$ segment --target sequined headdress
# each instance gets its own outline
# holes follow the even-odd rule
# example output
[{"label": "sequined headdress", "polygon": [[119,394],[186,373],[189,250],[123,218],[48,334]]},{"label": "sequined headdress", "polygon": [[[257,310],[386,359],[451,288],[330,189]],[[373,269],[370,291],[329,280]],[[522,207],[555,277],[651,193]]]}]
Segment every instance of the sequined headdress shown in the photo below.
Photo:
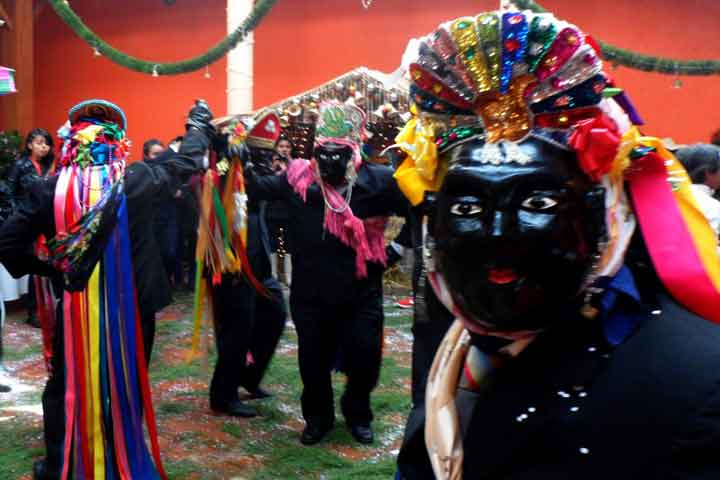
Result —
[{"label": "sequined headdress", "polygon": [[[537,160],[526,155],[518,144],[530,136],[576,153],[578,164],[591,180],[605,187],[606,237],[598,261],[584,284],[591,293],[598,277],[613,277],[623,265],[627,248],[638,224],[659,278],[676,301],[695,313],[720,324],[720,262],[717,251],[717,238],[693,197],[686,172],[658,138],[642,136],[634,125],[642,123],[628,99],[603,70],[594,41],[579,29],[548,14],[535,14],[528,11],[501,11],[460,18],[443,25],[418,42],[409,69],[415,116],[395,140],[408,156],[396,173],[397,184],[414,205],[423,201],[425,191],[438,191],[448,168],[444,152],[475,137],[485,141],[479,162],[495,165],[507,162],[527,163]],[[534,332],[500,332],[468,320],[454,302],[441,273],[436,271],[432,256],[425,257],[428,276],[439,298],[457,318],[439,348],[427,380],[425,441],[437,479],[462,480],[463,448],[455,402],[458,381],[470,372],[476,384],[491,362],[475,361],[467,330],[513,339],[513,343],[503,349],[510,356],[518,355],[532,340]]]},{"label": "sequined headdress", "polygon": [[[518,145],[530,136],[576,153],[578,164],[591,180],[605,187],[606,223],[607,238],[601,249],[599,261],[587,279],[587,287],[598,277],[615,275],[624,262],[624,255],[637,223],[663,283],[679,302],[702,316],[720,322],[720,302],[714,301],[720,290],[720,264],[717,260],[717,241],[690,192],[690,182],[682,166],[657,138],[642,136],[636,126],[643,123],[625,93],[604,72],[595,41],[577,27],[550,15],[513,10],[483,13],[450,21],[414,44],[408,65],[414,114],[395,141],[409,155],[395,174],[400,188],[414,205],[421,203],[425,192],[438,190],[448,169],[443,152],[477,137],[485,141],[479,162],[493,164],[508,162],[526,163],[533,160]],[[686,285],[703,283],[703,295]],[[672,239],[668,237],[670,223],[678,227]],[[634,198],[632,208],[628,196]]]}]

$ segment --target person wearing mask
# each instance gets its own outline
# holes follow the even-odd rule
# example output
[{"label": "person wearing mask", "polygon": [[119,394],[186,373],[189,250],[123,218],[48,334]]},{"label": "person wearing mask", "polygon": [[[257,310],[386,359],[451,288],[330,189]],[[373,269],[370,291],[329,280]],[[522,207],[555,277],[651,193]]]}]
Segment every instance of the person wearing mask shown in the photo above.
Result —
[{"label": "person wearing mask", "polygon": [[335,416],[331,371],[338,352],[342,352],[347,381],[341,401],[342,412],[352,435],[359,443],[368,444],[374,441],[370,396],[377,383],[382,360],[383,311],[382,306],[382,276],[388,260],[384,239],[387,217],[393,214],[408,217],[408,204],[398,189],[390,168],[363,162],[359,153],[365,125],[365,113],[353,106],[332,102],[321,105],[313,160],[295,159],[283,175],[259,176],[251,164],[246,168],[248,197],[258,200],[285,200],[288,205],[290,230],[294,249],[290,300],[291,316],[298,332],[300,374],[303,381],[302,410],[306,425],[300,437],[301,444],[312,445],[321,441],[334,426]]},{"label": "person wearing mask", "polygon": [[[209,123],[213,116],[205,102],[198,100],[188,115],[183,148],[163,161],[154,160],[126,163],[130,145],[125,138],[126,118],[120,107],[103,100],[86,100],[69,111],[69,126],[60,133],[64,141],[60,175],[37,182],[24,203],[0,228],[0,260],[14,277],[29,273],[55,277],[62,285],[63,293],[53,337],[50,375],[42,396],[46,458],[34,464],[33,479],[86,478],[98,472],[131,471],[133,478],[155,478],[163,476],[146,367],[152,341],[139,317],[149,306],[165,278],[152,231],[153,200],[164,191],[170,191],[201,168],[214,131]],[[40,257],[25,248],[42,235],[48,238],[48,254]],[[152,445],[152,457],[147,447],[142,426],[143,415],[146,419]]]},{"label": "person wearing mask", "polygon": [[676,155],[686,170],[692,181],[692,190],[700,208],[715,232],[716,236],[720,235],[720,202],[715,197],[716,192],[720,185],[720,147],[708,144],[698,144],[677,149]]},{"label": "person wearing mask", "polygon": [[[446,22],[418,43],[415,55],[408,54],[417,113],[397,139],[409,155],[395,174],[401,189],[414,205],[425,204],[428,224],[423,241],[427,277],[440,301],[455,318],[438,348],[427,376],[423,415],[408,426],[399,458],[397,480],[523,479],[651,480],[720,478],[720,373],[714,367],[720,359],[720,273],[715,234],[697,208],[688,175],[659,139],[640,133],[641,117],[604,71],[595,42],[577,27],[548,14],[504,9]],[[478,60],[479,54],[484,68],[469,70]]]},{"label": "person wearing mask", "polygon": [[[41,128],[36,128],[27,134],[24,151],[9,172],[8,181],[13,202],[16,207],[21,203],[33,184],[40,178],[54,175],[56,171],[56,166],[53,140],[48,131]],[[47,324],[50,329],[53,322],[54,313],[54,300],[52,288],[47,279],[37,278],[31,275],[28,279],[28,292],[26,298],[27,317],[26,323],[37,328]],[[34,248],[41,250],[44,248],[42,238]]]},{"label": "person wearing mask", "polygon": [[[227,148],[216,146],[216,151],[226,151],[226,155],[208,171],[203,181],[200,207],[199,257],[205,266],[198,274],[205,275],[204,282],[196,295],[200,294],[206,286],[211,301],[218,356],[210,386],[210,409],[217,413],[239,417],[252,417],[258,414],[256,409],[239,398],[238,390],[241,386],[249,393],[251,399],[261,399],[271,395],[261,387],[262,379],[273,356],[284,327],[287,315],[282,290],[279,284],[271,275],[267,229],[265,222],[266,203],[245,195],[242,164],[252,160],[261,175],[275,176],[270,167],[275,140],[279,132],[280,120],[275,113],[261,113],[254,118],[244,121],[236,120],[229,128]],[[228,228],[207,228],[224,223]],[[214,198],[223,199],[221,204],[215,203]]]}]

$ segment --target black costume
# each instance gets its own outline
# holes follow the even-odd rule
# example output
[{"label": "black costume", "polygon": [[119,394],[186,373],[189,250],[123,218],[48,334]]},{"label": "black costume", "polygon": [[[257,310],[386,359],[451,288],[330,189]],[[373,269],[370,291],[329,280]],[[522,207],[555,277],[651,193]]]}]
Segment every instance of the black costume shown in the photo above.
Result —
[{"label": "black costume", "polygon": [[[179,154],[170,155],[165,162],[135,162],[127,167],[125,173],[125,190],[127,198],[130,234],[132,245],[132,259],[140,312],[153,312],[169,302],[167,283],[152,229],[152,223],[154,198],[166,189],[175,188],[202,167],[202,159],[209,142],[205,134],[198,129],[188,131]],[[28,248],[41,233],[50,238],[55,237],[55,222],[53,216],[53,204],[57,177],[37,181],[27,199],[18,210],[0,229],[0,260],[15,278],[29,273],[41,275],[56,275],[56,271],[47,264],[34,256],[34,252]],[[61,453],[64,431],[64,402],[65,386],[61,306],[59,306],[51,373],[43,393],[44,430],[47,455],[45,471],[51,479],[61,465]],[[154,333],[154,315],[152,323],[142,323],[146,356],[148,360]]]},{"label": "black costume", "polygon": [[[256,393],[283,331],[287,315],[282,289],[278,282],[271,276],[267,230],[265,224],[265,202],[256,203],[251,200],[248,205],[247,252],[252,272],[267,291],[268,296],[260,295],[243,275],[224,274],[220,284],[212,286],[212,296],[218,357],[210,387],[210,402],[213,409],[226,412],[231,404],[238,401],[238,387],[242,387],[252,394]],[[248,362],[248,351],[252,357],[252,361]]]},{"label": "black costume", "polygon": [[[574,318],[542,335],[508,367],[500,370],[493,379],[493,389],[484,395],[461,390],[457,399],[466,454],[463,466],[463,479],[547,479],[568,478],[629,480],[634,479],[711,479],[720,477],[720,463],[716,454],[720,439],[720,422],[716,414],[720,405],[718,374],[712,366],[720,359],[720,328],[690,313],[666,296],[636,306],[642,316],[640,327],[616,348],[609,347],[599,325],[582,318]],[[424,416],[422,412],[409,423],[403,448],[398,459],[400,478],[410,480],[435,478],[427,456],[423,429]]]},{"label": "black costume", "polygon": [[[288,231],[293,240],[292,283],[290,302],[291,313],[299,336],[299,366],[303,382],[302,409],[306,421],[325,430],[334,424],[333,394],[330,374],[339,347],[344,353],[347,384],[341,403],[343,412],[349,425],[369,425],[373,418],[370,406],[370,394],[377,382],[380,370],[383,323],[382,294],[383,265],[367,262],[367,278],[356,278],[356,252],[323,229],[325,205],[321,190],[317,184],[308,187],[306,203],[288,183],[286,173],[278,176],[248,176],[247,190],[250,198],[286,201],[289,214]],[[398,190],[390,168],[366,163],[359,169],[349,204],[355,216],[362,219],[393,214],[408,216],[408,203]]]}]

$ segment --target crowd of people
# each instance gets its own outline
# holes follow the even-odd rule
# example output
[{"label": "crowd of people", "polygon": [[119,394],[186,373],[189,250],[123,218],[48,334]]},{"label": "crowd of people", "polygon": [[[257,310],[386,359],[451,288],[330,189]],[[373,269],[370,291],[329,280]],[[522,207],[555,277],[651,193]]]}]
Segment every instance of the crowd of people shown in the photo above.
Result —
[{"label": "crowd of people", "polygon": [[[331,371],[339,368],[347,378],[339,406],[352,436],[360,444],[374,443],[371,395],[378,382],[383,353],[383,272],[407,251],[413,255],[412,406],[397,463],[397,480],[483,478],[526,479],[703,479],[720,477],[719,379],[713,363],[720,360],[720,200],[720,147],[708,143],[670,149],[660,140],[641,133],[643,122],[627,95],[605,74],[594,42],[578,28],[549,15],[503,10],[451,21],[418,42],[408,69],[415,114],[395,140],[403,161],[395,168],[363,160],[366,116],[356,105],[335,101],[320,105],[312,159],[296,158],[276,112],[266,111],[219,125],[206,102],[198,100],[188,113],[184,134],[166,148],[158,139],[145,141],[142,161],[128,162],[127,121],[121,108],[105,100],[89,100],[71,108],[57,150],[48,132],[34,129],[9,179],[13,208],[0,229],[0,261],[13,276],[33,275],[36,317],[42,325],[49,378],[42,398],[46,457],[35,464],[34,478],[164,478],[147,373],[153,348],[156,313],[171,302],[171,288],[196,285],[196,306],[206,297],[212,312],[218,355],[209,390],[209,408],[220,414],[250,418],[259,412],[237,394],[242,386],[254,400],[270,396],[262,382],[289,315],[297,330],[303,428],[298,440],[307,447],[321,442],[336,425]],[[387,245],[384,232],[390,215],[406,219],[402,232]]]}]

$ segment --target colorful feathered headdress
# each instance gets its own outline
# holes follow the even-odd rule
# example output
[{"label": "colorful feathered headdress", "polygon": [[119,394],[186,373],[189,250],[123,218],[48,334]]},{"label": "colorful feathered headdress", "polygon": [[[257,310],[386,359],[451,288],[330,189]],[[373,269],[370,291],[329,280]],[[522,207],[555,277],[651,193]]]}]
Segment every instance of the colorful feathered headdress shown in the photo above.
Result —
[{"label": "colorful feathered headdress", "polygon": [[[673,296],[693,312],[720,323],[720,264],[717,253],[717,240],[692,196],[688,175],[659,139],[643,136],[635,126],[643,123],[630,101],[603,70],[596,42],[577,27],[546,13],[537,15],[528,11],[498,11],[460,18],[440,26],[436,31],[416,42],[409,69],[414,116],[395,140],[409,156],[395,173],[399,186],[414,205],[421,202],[426,191],[438,191],[448,167],[442,154],[460,143],[477,137],[486,141],[479,161],[490,164],[533,161],[517,145],[530,136],[576,153],[579,165],[592,180],[603,185],[606,192],[606,224],[608,237],[597,266],[588,279],[588,286],[599,276],[614,276],[623,264],[625,252],[638,223],[660,279]],[[631,209],[628,193],[634,202]]]}]

